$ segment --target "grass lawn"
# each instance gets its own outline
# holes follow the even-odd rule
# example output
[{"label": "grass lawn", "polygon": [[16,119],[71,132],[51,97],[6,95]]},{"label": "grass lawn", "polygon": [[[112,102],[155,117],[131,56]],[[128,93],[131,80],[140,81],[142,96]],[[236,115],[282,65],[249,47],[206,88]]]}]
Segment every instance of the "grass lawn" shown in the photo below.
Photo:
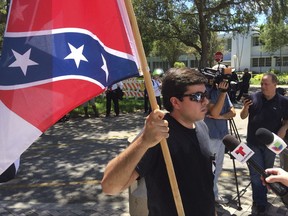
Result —
[{"label": "grass lawn", "polygon": [[[125,98],[124,96],[123,100],[121,100],[119,101],[120,113],[132,113],[142,111],[144,112],[144,100],[143,98],[127,97]],[[96,106],[98,110],[100,115],[105,115],[106,113],[106,100],[105,96],[101,95],[96,98]],[[70,116],[73,117],[84,116],[84,110],[82,106],[79,106],[72,111],[70,112]],[[93,111],[90,105],[88,105],[88,112],[89,114],[93,114]],[[112,108],[111,113],[113,116],[113,101],[112,104]]]}]

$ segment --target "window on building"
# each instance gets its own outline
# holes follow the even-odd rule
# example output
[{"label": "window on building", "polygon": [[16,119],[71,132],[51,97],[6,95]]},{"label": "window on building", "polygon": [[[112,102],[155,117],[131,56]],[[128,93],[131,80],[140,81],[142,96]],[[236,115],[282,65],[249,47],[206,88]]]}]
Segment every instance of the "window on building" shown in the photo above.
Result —
[{"label": "window on building", "polygon": [[280,57],[276,57],[275,56],[276,60],[275,66],[282,66],[281,62],[281,58]]},{"label": "window on building", "polygon": [[258,67],[259,65],[259,59],[257,58],[252,58],[252,67]]},{"label": "window on building", "polygon": [[265,58],[259,58],[259,66],[262,67],[265,65]]},{"label": "window on building", "polygon": [[162,62],[153,62],[153,67],[151,68],[150,66],[150,70],[154,70],[156,68],[162,68],[165,72],[169,67],[169,63],[165,61],[160,61]]},{"label": "window on building", "polygon": [[269,58],[265,58],[265,66],[270,67],[272,66],[272,61],[270,56]]},{"label": "window on building", "polygon": [[228,51],[231,51],[232,47],[232,39],[230,38],[226,40],[226,45],[225,49]]},{"label": "window on building", "polygon": [[283,57],[283,63],[282,61],[283,65],[284,66],[288,66],[288,57]]},{"label": "window on building", "polygon": [[270,57],[266,58],[252,58],[252,67],[266,67],[264,66],[268,67],[271,67],[271,64],[272,62]]},{"label": "window on building", "polygon": [[185,61],[180,61],[184,63],[187,68],[188,64],[188,60],[183,60]]},{"label": "window on building", "polygon": [[253,37],[252,40],[252,45],[255,46],[260,46],[261,45],[260,42],[259,37]]},{"label": "window on building", "polygon": [[190,63],[191,67],[194,68],[198,68],[199,66],[199,61],[197,60],[191,60]]}]

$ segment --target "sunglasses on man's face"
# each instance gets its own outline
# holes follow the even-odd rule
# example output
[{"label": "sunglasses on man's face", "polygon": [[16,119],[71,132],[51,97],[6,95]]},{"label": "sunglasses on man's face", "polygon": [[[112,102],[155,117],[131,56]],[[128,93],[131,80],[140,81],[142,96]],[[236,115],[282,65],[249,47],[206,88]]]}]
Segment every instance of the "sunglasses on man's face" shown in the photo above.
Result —
[{"label": "sunglasses on man's face", "polygon": [[204,92],[198,92],[191,94],[185,94],[181,97],[190,97],[188,98],[192,101],[199,102],[203,102],[206,97],[207,99],[208,93],[207,91]]}]

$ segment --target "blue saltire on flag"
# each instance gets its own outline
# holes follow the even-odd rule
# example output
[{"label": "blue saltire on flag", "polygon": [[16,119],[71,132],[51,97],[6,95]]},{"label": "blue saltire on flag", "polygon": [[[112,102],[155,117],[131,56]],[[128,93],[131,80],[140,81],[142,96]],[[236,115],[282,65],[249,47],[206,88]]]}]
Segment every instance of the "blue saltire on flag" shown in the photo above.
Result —
[{"label": "blue saltire on flag", "polygon": [[0,174],[11,164],[47,129],[61,118],[65,114],[86,101],[102,93],[111,84],[127,78],[139,75],[138,64],[138,56],[128,17],[123,0],[24,0],[12,0],[11,2],[8,20],[4,37],[4,42],[0,65]]}]

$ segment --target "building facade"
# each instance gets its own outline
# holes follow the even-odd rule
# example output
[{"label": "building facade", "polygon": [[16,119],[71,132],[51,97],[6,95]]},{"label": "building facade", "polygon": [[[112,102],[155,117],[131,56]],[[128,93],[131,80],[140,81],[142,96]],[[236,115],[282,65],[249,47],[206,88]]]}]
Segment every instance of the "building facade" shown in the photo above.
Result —
[{"label": "building facade", "polygon": [[[256,73],[260,73],[269,71],[273,69],[282,72],[288,72],[288,47],[283,47],[279,48],[276,52],[264,52],[262,45],[259,39],[259,32],[254,30],[253,30],[248,33],[244,34],[238,34],[234,35],[231,33],[219,34],[219,39],[224,39],[225,45],[224,51],[218,50],[223,53],[223,64],[229,65],[233,67],[238,71],[243,71],[245,67]],[[166,70],[171,66],[166,62],[162,60],[158,57],[147,57],[150,69],[154,69],[159,67]],[[187,67],[198,67],[199,60],[193,56],[183,55],[179,57],[179,62],[184,62]]]},{"label": "building facade", "polygon": [[280,72],[288,72],[288,47],[283,47],[279,48],[276,52],[265,52],[259,39],[259,32],[251,30],[248,34],[239,34],[235,35],[229,34],[225,34],[219,35],[219,38],[223,38],[228,46],[225,46],[229,48],[224,52],[224,63],[232,66],[238,71],[242,71],[246,68],[248,68],[252,71],[259,73],[270,71],[272,69],[276,70]]}]

